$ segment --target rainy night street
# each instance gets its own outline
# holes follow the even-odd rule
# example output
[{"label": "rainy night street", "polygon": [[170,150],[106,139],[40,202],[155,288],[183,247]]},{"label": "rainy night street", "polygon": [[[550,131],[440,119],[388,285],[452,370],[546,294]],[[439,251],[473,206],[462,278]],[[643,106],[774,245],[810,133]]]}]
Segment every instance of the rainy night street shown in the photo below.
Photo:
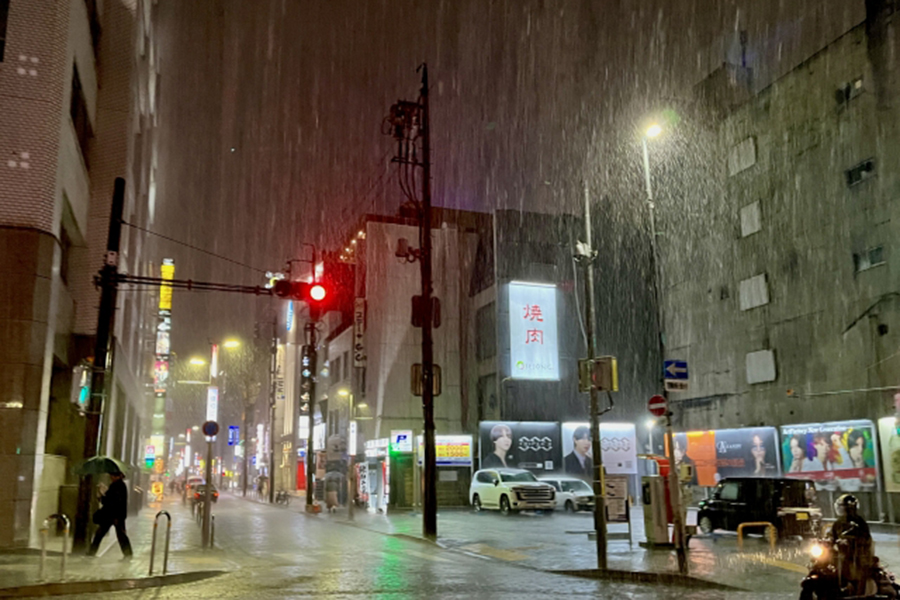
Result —
[{"label": "rainy night street", "polygon": [[633,598],[685,600],[900,600],[900,364],[900,0],[0,0],[0,599],[34,597],[149,600],[324,598]]},{"label": "rainy night street", "polygon": [[[553,533],[568,527],[582,527],[589,517],[584,515],[524,516],[510,520],[497,515],[475,515],[468,511],[453,514],[440,524],[447,529],[446,548],[428,543],[413,535],[386,532],[407,526],[403,520],[395,527],[386,526],[384,515],[360,515],[355,526],[348,523],[345,515],[305,516],[296,504],[286,509],[224,495],[216,510],[216,549],[206,554],[199,552],[199,530],[177,500],[164,504],[176,517],[173,552],[174,569],[220,569],[227,573],[201,582],[167,586],[158,590],[106,593],[104,597],[113,599],[247,598],[270,599],[315,596],[334,598],[368,597],[381,598],[427,597],[444,598],[599,597],[710,600],[723,598],[774,599],[794,597],[792,593],[754,593],[676,588],[664,585],[605,582],[543,572],[526,555],[550,554],[547,568],[562,568],[564,560],[578,556],[563,549]],[[108,569],[121,576],[118,548],[113,546],[90,566],[95,569]],[[136,559],[125,568],[143,572],[147,565],[146,544],[136,543]],[[72,569],[83,569],[88,559],[75,557]],[[736,569],[732,583],[751,582]],[[507,540],[524,532],[525,536],[515,545]],[[65,597],[87,598],[95,595]]]}]

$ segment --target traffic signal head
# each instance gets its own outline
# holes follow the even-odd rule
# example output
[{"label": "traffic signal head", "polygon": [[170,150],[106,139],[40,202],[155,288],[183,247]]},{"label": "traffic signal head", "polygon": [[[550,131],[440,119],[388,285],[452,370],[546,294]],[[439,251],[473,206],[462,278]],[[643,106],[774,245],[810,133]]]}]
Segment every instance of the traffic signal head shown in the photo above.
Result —
[{"label": "traffic signal head", "polygon": [[288,298],[306,303],[311,307],[322,306],[325,302],[328,296],[328,291],[324,284],[297,281],[278,280],[273,287],[273,291],[277,297]]},{"label": "traffic signal head", "polygon": [[327,290],[323,285],[319,284],[312,284],[309,288],[308,293],[310,299],[316,302],[321,302],[326,299],[327,294]]}]

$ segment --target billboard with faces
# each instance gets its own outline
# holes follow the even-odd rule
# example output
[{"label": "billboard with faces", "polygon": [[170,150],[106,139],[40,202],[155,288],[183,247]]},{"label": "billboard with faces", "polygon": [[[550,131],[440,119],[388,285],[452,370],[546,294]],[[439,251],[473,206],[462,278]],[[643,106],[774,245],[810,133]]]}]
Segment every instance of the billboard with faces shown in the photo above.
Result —
[{"label": "billboard with faces", "polygon": [[560,469],[559,461],[561,454],[559,423],[555,422],[526,422],[482,421],[479,428],[480,445],[480,468],[516,468],[527,469],[537,474],[553,472]]},{"label": "billboard with faces", "polygon": [[675,465],[689,465],[693,467],[693,475],[690,483],[702,486],[715,486],[722,478],[732,476],[755,477],[769,477],[778,475],[777,432],[774,427],[749,428],[694,431],[673,434]]},{"label": "billboard with faces", "polygon": [[[637,474],[637,446],[635,425],[630,423],[600,423],[600,442],[604,468],[607,474]],[[562,447],[562,470],[567,474],[590,478],[593,458],[589,422],[566,422],[561,425]]]},{"label": "billboard with faces", "polygon": [[814,479],[818,488],[848,492],[873,491],[879,486],[875,425],[869,420],[858,420],[783,426],[781,430],[782,462],[784,476]]}]

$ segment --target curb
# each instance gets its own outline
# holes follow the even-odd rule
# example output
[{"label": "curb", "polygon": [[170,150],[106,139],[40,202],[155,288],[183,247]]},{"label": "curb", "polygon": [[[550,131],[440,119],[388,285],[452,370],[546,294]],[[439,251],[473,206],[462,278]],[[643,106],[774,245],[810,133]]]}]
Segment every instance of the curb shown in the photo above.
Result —
[{"label": "curb", "polygon": [[227,572],[215,569],[214,571],[199,571],[169,575],[127,579],[61,582],[4,588],[0,588],[0,598],[14,598],[54,596],[76,594],[89,594],[160,587],[170,585],[194,582],[218,576]]},{"label": "curb", "polygon": [[554,574],[622,582],[658,584],[659,585],[673,585],[698,589],[705,589],[725,591],[746,591],[744,589],[690,576],[673,573],[645,572],[617,570],[611,570],[601,571],[597,569],[585,569],[581,570],[548,570],[543,572]]}]

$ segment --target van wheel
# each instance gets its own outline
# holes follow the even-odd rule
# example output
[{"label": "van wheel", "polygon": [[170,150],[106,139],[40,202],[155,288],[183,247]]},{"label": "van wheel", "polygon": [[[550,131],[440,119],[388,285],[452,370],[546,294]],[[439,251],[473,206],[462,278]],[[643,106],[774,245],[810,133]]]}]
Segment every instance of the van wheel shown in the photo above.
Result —
[{"label": "van wheel", "polygon": [[500,499],[500,512],[504,515],[510,515],[512,512],[509,500],[506,495],[502,495]]},{"label": "van wheel", "polygon": [[712,533],[714,529],[714,525],[710,517],[704,516],[699,519],[698,526],[701,532],[707,535]]},{"label": "van wheel", "polygon": [[575,508],[574,504],[571,500],[567,500],[565,503],[565,510],[568,512],[575,512]]},{"label": "van wheel", "polygon": [[483,510],[481,501],[479,496],[477,494],[473,496],[473,498],[472,502],[475,512],[480,512]]}]

